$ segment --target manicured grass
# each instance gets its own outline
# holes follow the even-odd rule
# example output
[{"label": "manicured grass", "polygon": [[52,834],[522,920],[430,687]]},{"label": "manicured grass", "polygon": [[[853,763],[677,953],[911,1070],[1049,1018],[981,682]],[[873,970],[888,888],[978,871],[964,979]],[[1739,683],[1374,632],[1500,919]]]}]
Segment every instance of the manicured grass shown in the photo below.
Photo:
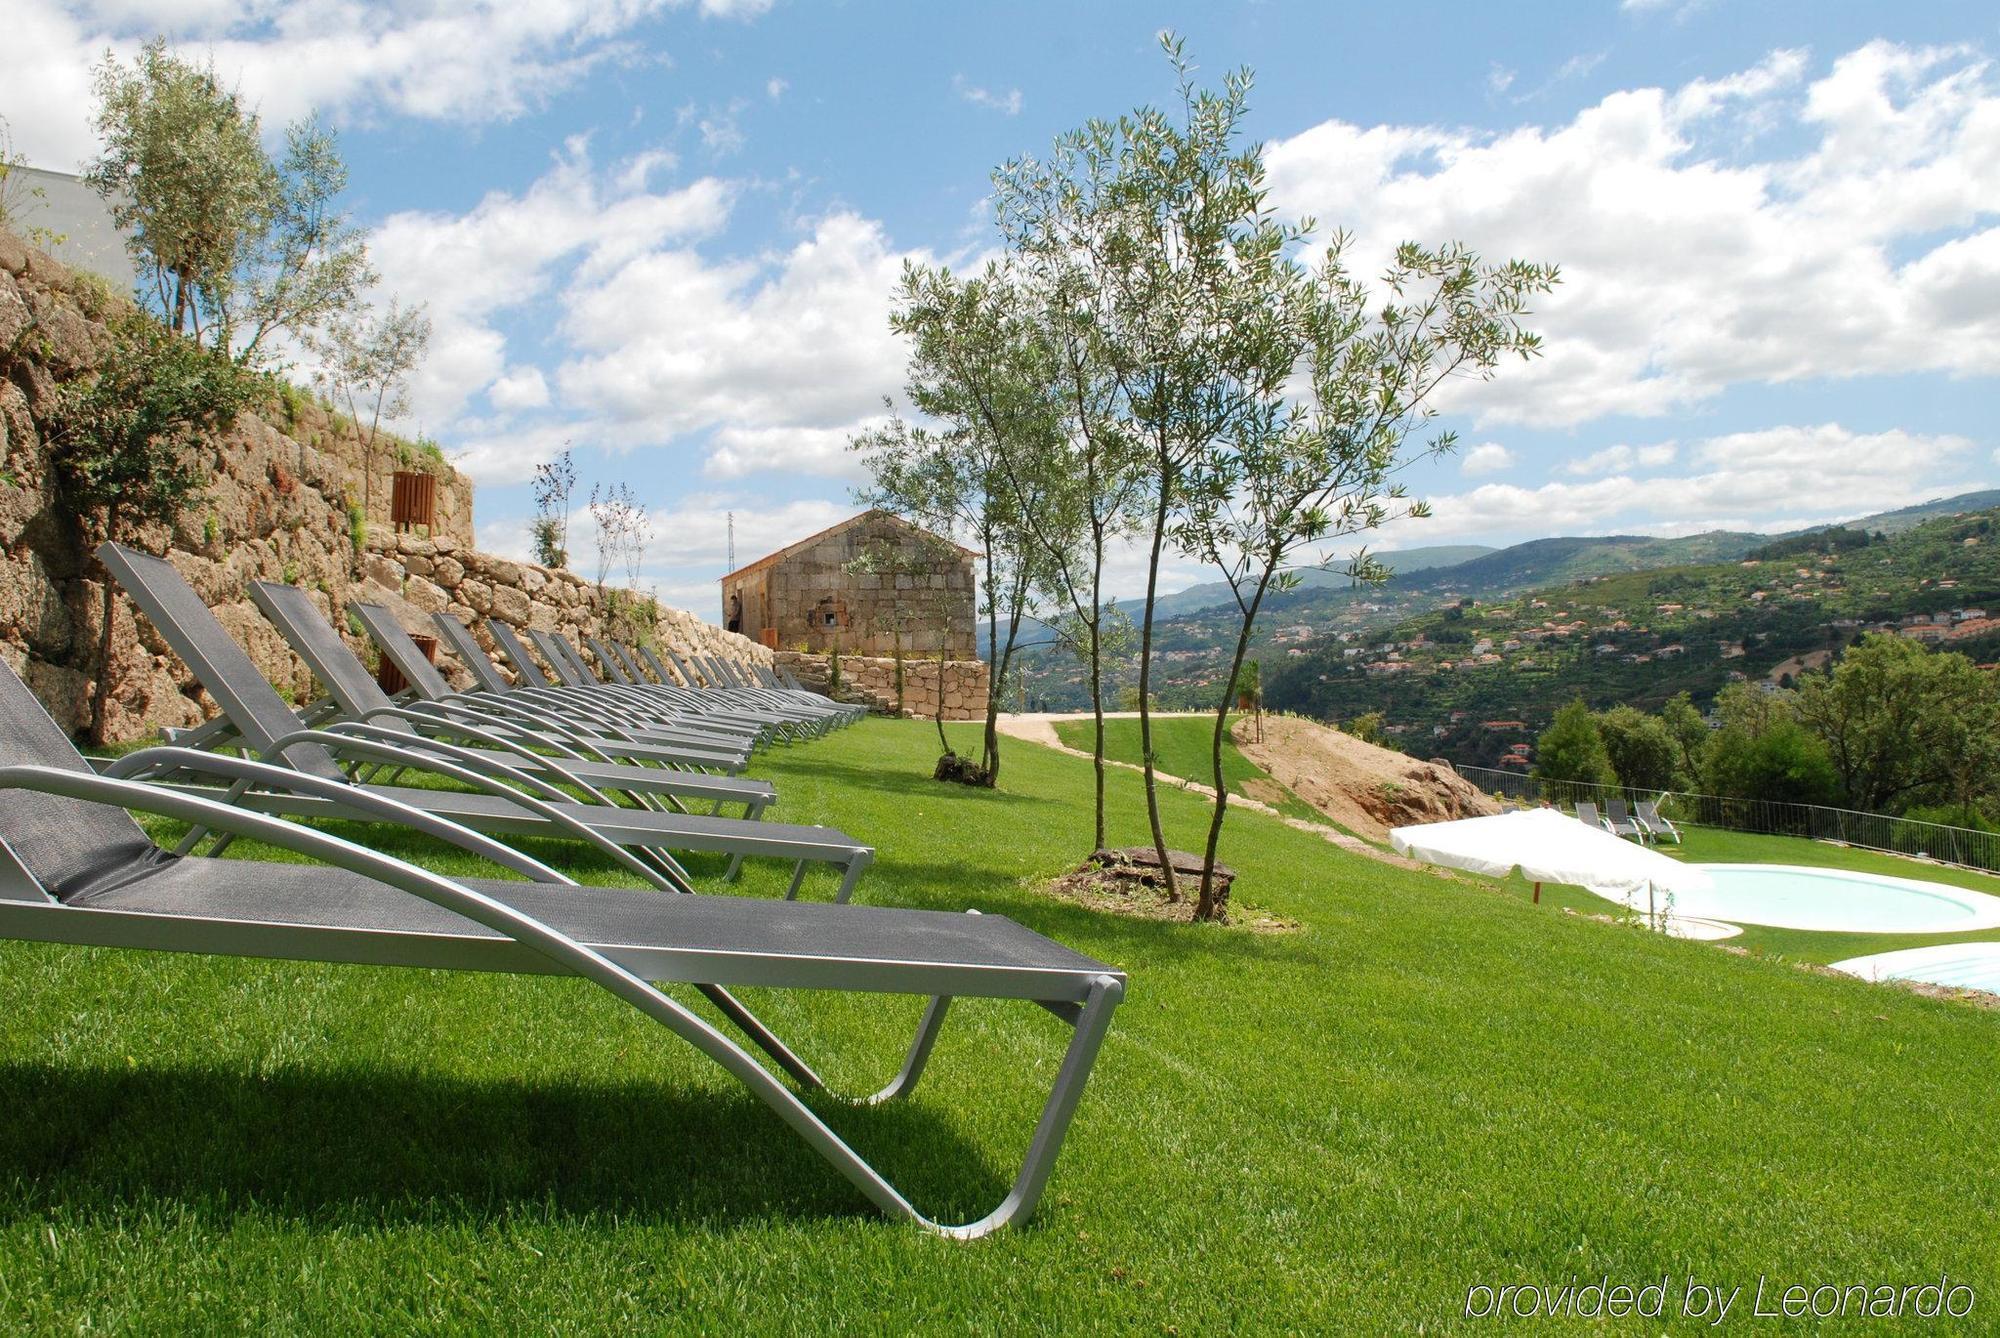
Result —
[{"label": "manicured grass", "polygon": [[[1213,716],[1171,716],[1153,720],[1155,768],[1168,775],[1209,784],[1213,776],[1211,755]],[[1259,779],[1282,797],[1275,806],[1286,816],[1334,826],[1329,819],[1274,780],[1241,753],[1232,740],[1225,738],[1223,745],[1223,773],[1231,794],[1245,796],[1244,782]],[[1107,720],[1105,755],[1111,760],[1140,766],[1144,757],[1138,719],[1123,717]],[[1054,722],[1057,735],[1067,746],[1088,752],[1092,747],[1094,728],[1091,720]]]},{"label": "manicured grass", "polygon": [[[1243,898],[1301,922],[1298,933],[1267,935],[1111,917],[1045,898],[1035,886],[1079,858],[1088,840],[1089,766],[1013,741],[998,793],[930,783],[936,741],[927,724],[874,721],[766,759],[786,821],[829,822],[880,843],[863,901],[1004,913],[1130,971],[1133,980],[1036,1221],[968,1248],[886,1221],[720,1073],[605,995],[571,981],[247,961],[5,943],[0,958],[0,1330],[902,1331],[1445,1331],[1459,1328],[1469,1285],[1570,1279],[1924,1282],[1943,1270],[1978,1289],[1974,1326],[2000,1298],[2000,1169],[1978,1150],[1999,1144],[2000,1019],[1976,1010],[1534,908],[1492,883],[1390,868],[1248,811],[1234,812],[1223,841]],[[1004,1193],[1066,1033],[1032,1006],[972,1003],[955,1008],[923,1087],[895,1109],[822,1108],[931,1212],[963,1219]],[[894,1071],[922,1001],[751,995],[784,1034],[851,1088],[873,1087]],[[1136,776],[1112,776],[1117,835],[1137,842],[1145,831]],[[1192,843],[1206,812],[1196,796],[1166,795],[1172,839]],[[745,890],[775,896],[782,874],[760,868]]]}]

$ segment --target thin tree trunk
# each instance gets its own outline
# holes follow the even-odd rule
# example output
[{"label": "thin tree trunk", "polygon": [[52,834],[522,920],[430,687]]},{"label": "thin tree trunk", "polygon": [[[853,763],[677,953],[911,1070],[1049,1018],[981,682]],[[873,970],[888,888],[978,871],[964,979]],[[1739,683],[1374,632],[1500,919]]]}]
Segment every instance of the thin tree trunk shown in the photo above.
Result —
[{"label": "thin tree trunk", "polygon": [[1106,792],[1105,731],[1102,689],[1102,615],[1101,586],[1104,543],[1103,526],[1093,525],[1093,567],[1090,600],[1091,615],[1086,623],[1089,639],[1089,665],[1091,698],[1094,723],[1093,764],[1095,776],[1094,849],[1104,849],[1106,845]]},{"label": "thin tree trunk", "polygon": [[106,719],[112,670],[113,619],[115,614],[115,585],[109,573],[105,572],[103,577],[102,622],[99,644],[99,668],[92,696],[90,731],[91,742],[99,747],[106,743]]},{"label": "thin tree trunk", "polygon": [[937,662],[937,673],[935,687],[935,724],[943,750],[946,755],[953,755],[953,750],[950,745],[944,729],[945,695],[944,679],[947,651],[944,641],[941,636]]},{"label": "thin tree trunk", "polygon": [[1145,608],[1142,625],[1138,690],[1144,787],[1150,830],[1160,866],[1163,888],[1170,903],[1179,899],[1177,882],[1169,857],[1159,806],[1151,725],[1150,688],[1151,655],[1157,579],[1170,505],[1169,488],[1163,471],[1151,538]]},{"label": "thin tree trunk", "polygon": [[1105,722],[1102,698],[1102,680],[1094,629],[1091,652],[1090,685],[1094,729],[1093,762],[1095,789],[1095,803],[1094,850],[1106,848],[1105,801],[1106,797]]},{"label": "thin tree trunk", "polygon": [[1230,669],[1217,710],[1211,740],[1211,766],[1215,798],[1204,851],[1204,860],[1194,919],[1221,921],[1227,918],[1227,891],[1218,894],[1215,887],[1216,857],[1229,796],[1223,769],[1223,746],[1230,706],[1234,700],[1235,686],[1245,660],[1255,618],[1270,578],[1268,571],[1260,581],[1249,605],[1243,609],[1243,619]]}]

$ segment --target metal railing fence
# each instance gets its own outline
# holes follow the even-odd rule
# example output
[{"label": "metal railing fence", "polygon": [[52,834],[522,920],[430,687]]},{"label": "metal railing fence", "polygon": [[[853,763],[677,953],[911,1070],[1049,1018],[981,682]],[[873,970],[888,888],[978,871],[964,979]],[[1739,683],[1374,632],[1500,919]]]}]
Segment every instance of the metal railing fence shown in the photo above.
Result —
[{"label": "metal railing fence", "polygon": [[1766,800],[1650,791],[1629,787],[1542,779],[1513,770],[1457,765],[1455,771],[1489,794],[1568,809],[1578,802],[1594,802],[1602,813],[1607,800],[1617,798],[1633,806],[1639,799],[1658,800],[1662,814],[1674,822],[1758,834],[1785,835],[1840,842],[1856,847],[1923,857],[1987,871],[2000,872],[2000,833],[1831,807]]}]

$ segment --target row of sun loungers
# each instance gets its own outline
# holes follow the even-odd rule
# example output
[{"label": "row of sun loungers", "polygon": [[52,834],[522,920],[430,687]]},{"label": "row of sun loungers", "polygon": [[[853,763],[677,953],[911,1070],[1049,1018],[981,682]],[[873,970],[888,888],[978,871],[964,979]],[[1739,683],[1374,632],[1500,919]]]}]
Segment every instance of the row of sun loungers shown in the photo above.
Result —
[{"label": "row of sun loungers", "polygon": [[1623,800],[1607,800],[1602,815],[1594,803],[1578,802],[1575,806],[1575,817],[1594,826],[1600,826],[1616,835],[1632,838],[1643,843],[1669,839],[1678,845],[1682,839],[1677,827],[1660,813],[1655,800],[1638,800],[1630,811]]},{"label": "row of sun loungers", "polygon": [[[169,562],[108,543],[99,557],[222,710],[220,721],[97,767],[80,755],[19,679],[0,663],[0,788],[25,792],[0,806],[0,937],[268,958],[576,975],[599,985],[718,1063],[881,1209],[949,1237],[978,1237],[1033,1212],[1125,984],[1123,974],[999,916],[847,905],[875,851],[837,829],[772,822],[775,787],[742,774],[755,749],[826,734],[862,714],[770,671],[590,639],[602,678],[566,638],[530,632],[546,671],[504,623],[488,626],[515,675],[502,674],[462,622],[437,614],[438,631],[479,687],[456,692],[386,607],[358,604],[349,611],[410,688],[391,698],[302,589],[257,582],[250,596],[327,691],[327,699],[295,713]],[[1071,1039],[1020,1168],[1003,1202],[979,1221],[953,1226],[929,1220],[800,1097],[826,1088],[816,1071],[729,991],[742,985],[929,997],[897,1077],[865,1103],[905,1097],[917,1084],[954,996],[1031,1000],[1070,1025]],[[412,829],[482,858],[514,879],[447,878],[294,820],[331,818]],[[746,858],[777,858],[794,865],[786,900],[699,894],[682,855],[725,854],[729,882]],[[506,842],[520,836],[561,839],[637,875],[650,891],[587,887]],[[245,836],[315,859],[320,866],[211,857]],[[180,820],[190,830],[171,852],[152,842],[126,810]],[[675,1001],[661,985],[695,986],[735,1034]],[[813,866],[839,876],[830,904],[798,899]]]}]

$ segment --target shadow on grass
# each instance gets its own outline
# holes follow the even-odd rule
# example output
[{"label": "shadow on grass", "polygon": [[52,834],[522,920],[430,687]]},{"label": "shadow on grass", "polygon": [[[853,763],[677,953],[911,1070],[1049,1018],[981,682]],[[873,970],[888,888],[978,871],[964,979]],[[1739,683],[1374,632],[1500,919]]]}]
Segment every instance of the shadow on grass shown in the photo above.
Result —
[{"label": "shadow on grass", "polygon": [[[1062,801],[1046,796],[1007,788],[1005,767],[999,787],[990,789],[934,780],[929,773],[868,767],[841,761],[836,758],[819,756],[811,759],[809,773],[811,780],[835,788],[867,789],[929,797],[964,797],[984,801],[1062,807]],[[787,778],[781,774],[770,778],[780,789],[780,800],[770,811],[775,818],[783,806],[784,783]]]},{"label": "shadow on grass", "polygon": [[[371,1069],[299,1070],[261,1077],[215,1068],[78,1069],[25,1061],[0,1065],[0,1088],[9,1094],[7,1118],[0,1127],[0,1221],[57,1211],[117,1216],[146,1201],[175,1201],[215,1220],[276,1214],[305,1220],[416,1221],[503,1216],[526,1208],[540,1216],[640,1215],[669,1222],[876,1216],[863,1197],[761,1104],[746,1095],[678,1092],[642,1082],[476,1081]],[[989,1210],[1006,1192],[1008,1178],[951,1130],[950,1117],[903,1102],[858,1109],[820,1103],[823,1116],[920,1206],[947,1220],[968,1220]]]}]

